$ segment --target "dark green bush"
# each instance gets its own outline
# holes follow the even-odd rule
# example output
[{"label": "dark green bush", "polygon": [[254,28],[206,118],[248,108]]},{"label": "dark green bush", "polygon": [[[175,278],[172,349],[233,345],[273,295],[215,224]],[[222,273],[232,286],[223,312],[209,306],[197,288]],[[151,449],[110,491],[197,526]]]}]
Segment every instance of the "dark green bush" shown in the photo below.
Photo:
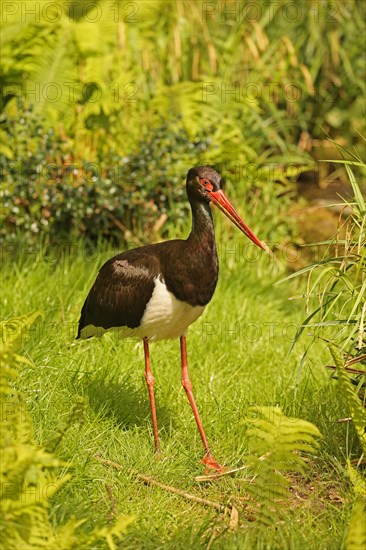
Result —
[{"label": "dark green bush", "polygon": [[174,234],[186,233],[190,220],[189,206],[185,192],[185,176],[190,167],[201,164],[214,165],[227,181],[228,192],[240,209],[245,209],[248,221],[272,219],[272,224],[261,223],[261,238],[274,242],[281,242],[291,234],[291,220],[284,215],[290,199],[283,196],[293,187],[288,178],[294,179],[301,168],[290,167],[293,173],[288,175],[286,165],[280,162],[269,163],[265,156],[256,159],[238,155],[230,150],[217,152],[217,141],[211,138],[215,131],[206,127],[201,134],[192,137],[179,119],[170,119],[153,128],[146,127],[141,133],[139,142],[124,154],[117,149],[112,139],[103,135],[101,139],[102,146],[88,149],[83,146],[79,153],[76,141],[51,128],[33,110],[20,105],[14,116],[6,114],[0,119],[2,134],[6,136],[6,149],[0,150],[2,214],[0,233],[1,244],[9,246],[43,244],[63,245],[83,240],[94,245],[99,239],[105,239],[114,245],[125,245],[130,241],[137,245],[143,239],[147,242],[171,236],[170,229],[174,226]]},{"label": "dark green bush", "polygon": [[136,151],[126,156],[112,151],[101,159],[97,155],[91,160],[76,155],[71,141],[56,134],[54,130],[45,128],[32,110],[24,110],[22,116],[14,118],[3,117],[2,128],[8,139],[8,145],[13,157],[10,161],[4,154],[0,155],[2,174],[1,193],[3,201],[0,236],[3,243],[15,242],[20,234],[29,243],[35,242],[42,236],[52,241],[67,242],[84,236],[93,242],[102,237],[118,242],[127,238],[128,231],[149,234],[160,216],[169,210],[169,219],[174,223],[184,223],[188,210],[184,187],[184,180],[186,172],[207,148],[210,140],[206,137],[192,141],[180,124],[162,125],[151,133],[143,135]]}]

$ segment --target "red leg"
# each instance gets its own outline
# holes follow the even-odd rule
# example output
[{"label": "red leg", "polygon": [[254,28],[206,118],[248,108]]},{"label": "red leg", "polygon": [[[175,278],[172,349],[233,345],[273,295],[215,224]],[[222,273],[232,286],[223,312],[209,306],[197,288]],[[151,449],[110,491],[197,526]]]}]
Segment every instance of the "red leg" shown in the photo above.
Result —
[{"label": "red leg", "polygon": [[181,336],[180,339],[181,359],[182,371],[182,384],[185,390],[197,424],[204,447],[206,453],[202,461],[207,467],[207,468],[214,469],[221,472],[225,469],[223,466],[216,462],[210,451],[207,440],[199,414],[194,398],[192,390],[192,384],[189,376],[187,359],[186,340],[186,336]]},{"label": "red leg", "polygon": [[155,452],[159,452],[159,444],[158,429],[156,411],[154,392],[154,386],[155,380],[152,373],[150,366],[149,348],[148,343],[148,339],[145,337],[143,340],[144,347],[145,361],[145,377],[148,389],[150,401],[151,414],[152,418],[154,439],[155,448]]}]

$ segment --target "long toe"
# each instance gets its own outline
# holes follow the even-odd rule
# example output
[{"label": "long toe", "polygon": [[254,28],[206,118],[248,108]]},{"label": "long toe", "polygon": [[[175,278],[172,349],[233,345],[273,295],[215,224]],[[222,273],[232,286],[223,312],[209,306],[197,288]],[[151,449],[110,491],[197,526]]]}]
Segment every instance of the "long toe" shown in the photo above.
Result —
[{"label": "long toe", "polygon": [[210,452],[206,453],[201,462],[202,463],[206,466],[205,473],[207,474],[211,471],[209,470],[214,470],[221,473],[225,471],[225,467],[216,461],[212,454]]}]

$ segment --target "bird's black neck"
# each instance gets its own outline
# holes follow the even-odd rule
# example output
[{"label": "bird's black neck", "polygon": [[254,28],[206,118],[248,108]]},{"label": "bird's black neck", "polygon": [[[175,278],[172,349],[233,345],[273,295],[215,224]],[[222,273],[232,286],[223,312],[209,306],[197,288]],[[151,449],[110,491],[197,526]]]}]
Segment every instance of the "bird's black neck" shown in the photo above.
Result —
[{"label": "bird's black neck", "polygon": [[156,245],[161,252],[161,260],[163,267],[164,280],[168,289],[177,299],[188,303],[193,306],[205,306],[211,299],[216,286],[218,274],[218,261],[215,240],[213,222],[209,205],[198,201],[191,201],[192,213],[192,231],[186,240],[180,240],[170,241]]},{"label": "bird's black neck", "polygon": [[188,293],[184,300],[193,305],[197,305],[204,306],[210,301],[214,292],[216,286],[218,274],[218,262],[215,239],[213,221],[211,211],[208,203],[196,201],[191,201],[192,215],[192,230],[186,242],[185,251],[185,257],[188,264],[189,278]]},{"label": "bird's black neck", "polygon": [[190,234],[187,240],[196,240],[196,239],[208,241],[212,242],[215,246],[214,228],[212,216],[210,208],[208,203],[204,202],[191,201],[192,219],[192,229]]}]

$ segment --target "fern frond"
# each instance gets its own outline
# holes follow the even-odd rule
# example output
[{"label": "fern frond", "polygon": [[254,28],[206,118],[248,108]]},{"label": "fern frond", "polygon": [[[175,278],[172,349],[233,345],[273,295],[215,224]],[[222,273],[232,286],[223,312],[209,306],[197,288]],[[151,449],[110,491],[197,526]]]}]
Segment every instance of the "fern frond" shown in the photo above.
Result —
[{"label": "fern frond", "polygon": [[366,411],[363,407],[361,402],[357,395],[348,375],[342,359],[336,349],[332,344],[329,344],[329,348],[333,357],[333,359],[336,365],[339,383],[341,387],[342,394],[344,397],[357,433],[361,443],[362,450],[366,455]]},{"label": "fern frond", "polygon": [[105,539],[107,543],[110,550],[118,550],[114,540],[114,537],[118,539],[124,534],[125,534],[129,525],[135,521],[133,516],[128,517],[124,516],[120,516],[112,527],[105,527],[101,529],[96,531],[94,535],[89,539],[89,544],[91,544],[95,541],[102,539]]},{"label": "fern frond", "polygon": [[[39,310],[30,314],[0,322],[0,336],[1,340],[0,345],[0,354],[11,354],[15,355],[16,350],[20,347],[22,341],[26,336],[31,326],[35,321],[37,319],[43,315]],[[20,356],[17,356],[19,361]]]},{"label": "fern frond", "polygon": [[287,472],[301,473],[306,469],[306,464],[300,453],[304,452],[313,453],[319,445],[316,439],[322,436],[319,431],[313,424],[300,419],[286,417],[280,408],[270,407],[251,408],[259,417],[246,420],[251,426],[247,431],[248,442],[251,452],[247,460],[255,476],[252,483],[248,487],[248,492],[256,501],[258,512],[257,521],[266,526],[273,524],[282,513],[281,503],[288,498],[290,482],[282,473]]},{"label": "fern frond", "polygon": [[348,528],[346,539],[346,550],[358,550],[366,548],[366,524],[365,520],[366,510],[365,498],[358,496],[355,500],[351,519]]},{"label": "fern frond", "polygon": [[366,514],[366,480],[356,469],[352,467],[350,460],[348,459],[347,463],[348,471],[353,487],[355,495],[355,499],[353,505],[352,515],[348,526],[346,538],[346,550],[358,550],[366,547],[366,524],[365,520]]},{"label": "fern frond", "polygon": [[348,472],[356,494],[365,498],[366,498],[366,479],[354,468],[352,466],[349,459],[348,459],[347,463],[348,467]]}]

